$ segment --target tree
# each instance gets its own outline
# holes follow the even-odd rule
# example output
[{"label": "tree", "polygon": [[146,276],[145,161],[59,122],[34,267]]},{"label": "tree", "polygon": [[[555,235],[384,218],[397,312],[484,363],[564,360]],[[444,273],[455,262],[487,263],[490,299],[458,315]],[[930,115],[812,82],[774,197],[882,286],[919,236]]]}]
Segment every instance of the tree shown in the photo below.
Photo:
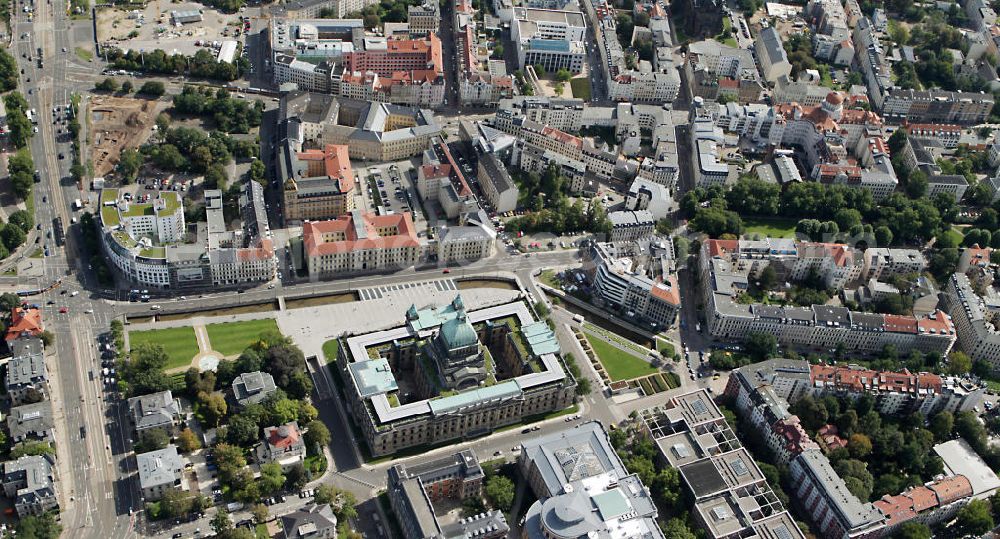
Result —
[{"label": "tree", "polygon": [[954,426],[954,417],[952,413],[947,411],[941,411],[931,416],[928,429],[933,433],[936,440],[942,442],[950,440]]},{"label": "tree", "polygon": [[892,537],[895,539],[931,539],[932,535],[930,528],[924,523],[911,521],[903,523],[897,531]]},{"label": "tree", "polygon": [[533,68],[536,74],[539,78],[541,78],[545,76],[546,72],[545,68],[540,64],[534,64]]},{"label": "tree", "polygon": [[862,459],[868,456],[872,451],[872,442],[867,435],[860,433],[855,433],[850,436],[848,443],[848,450],[853,458]]},{"label": "tree", "polygon": [[151,428],[143,431],[139,436],[138,442],[135,445],[136,454],[163,449],[170,443],[170,435],[163,428]]},{"label": "tree", "polygon": [[314,493],[314,502],[319,505],[332,503],[336,494],[336,489],[331,485],[323,483],[317,486]]},{"label": "tree", "polygon": [[861,461],[853,459],[844,459],[837,462],[834,466],[835,471],[843,478],[849,490],[860,499],[866,501],[870,498],[874,485],[874,480],[865,463]]},{"label": "tree", "polygon": [[126,149],[121,153],[118,165],[118,170],[122,177],[123,183],[130,183],[134,181],[144,161],[143,155],[137,149]]},{"label": "tree", "polygon": [[810,396],[804,396],[793,404],[790,411],[800,418],[804,427],[808,430],[813,431],[817,430],[827,422],[828,418],[828,411],[822,403],[818,402]]},{"label": "tree", "polygon": [[23,539],[58,539],[61,533],[62,529],[61,525],[56,521],[54,512],[48,512],[41,515],[29,515],[19,518],[15,527],[16,533],[16,537]]},{"label": "tree", "polygon": [[268,463],[261,465],[261,474],[259,480],[259,486],[260,492],[264,495],[270,495],[279,492],[283,487],[285,483],[285,477],[282,471],[281,465],[277,463]]},{"label": "tree", "polygon": [[485,493],[492,506],[505,513],[510,510],[515,494],[515,490],[513,482],[505,476],[501,475],[494,475],[487,480],[485,487]]},{"label": "tree", "polygon": [[557,70],[555,77],[556,81],[565,83],[571,81],[572,75],[570,71],[564,68]]},{"label": "tree", "polygon": [[763,291],[773,290],[778,285],[778,279],[776,271],[772,265],[768,265],[762,270],[757,282],[758,288]]},{"label": "tree", "polygon": [[136,94],[157,98],[165,94],[165,87],[163,82],[157,81],[146,81],[140,88]]},{"label": "tree", "polygon": [[133,83],[129,80],[127,80],[122,83],[121,88],[121,92],[124,94],[130,94],[133,90]]},{"label": "tree", "polygon": [[9,215],[8,220],[9,224],[15,225],[23,231],[28,232],[34,225],[34,220],[32,215],[27,210],[18,210]]},{"label": "tree", "polygon": [[309,396],[313,389],[313,383],[309,374],[304,371],[296,371],[291,374],[289,382],[285,389],[290,398],[302,400]]},{"label": "tree", "polygon": [[113,78],[109,77],[101,81],[96,84],[94,88],[96,91],[113,92],[117,91],[119,88],[119,84],[117,80]]},{"label": "tree", "polygon": [[246,414],[239,414],[230,418],[227,424],[226,431],[226,440],[233,445],[244,446],[248,446],[252,444],[256,441],[259,430],[258,423]]},{"label": "tree", "polygon": [[161,514],[167,518],[171,518],[187,514],[191,512],[194,500],[190,493],[181,490],[176,488],[168,488],[163,494],[160,501]]},{"label": "tree", "polygon": [[285,474],[286,486],[292,490],[300,490],[305,487],[309,480],[309,475],[300,461],[291,466]]},{"label": "tree", "polygon": [[972,360],[968,355],[960,351],[953,351],[948,356],[948,373],[957,375],[969,373],[972,369]]},{"label": "tree", "polygon": [[293,373],[297,371],[302,371],[306,368],[304,355],[300,349],[293,345],[282,342],[269,346],[267,350],[265,370],[274,377],[276,385],[282,388],[288,386]]},{"label": "tree", "polygon": [[961,533],[970,534],[974,536],[980,536],[991,530],[994,526],[994,522],[993,517],[990,511],[990,503],[986,500],[977,499],[971,501],[958,511],[956,520],[957,530]]},{"label": "tree", "polygon": [[190,453],[201,448],[201,442],[190,428],[185,428],[178,436],[178,446],[181,452],[186,453]]},{"label": "tree", "polygon": [[204,178],[206,187],[216,189],[220,189],[225,190],[228,183],[228,177],[224,167],[220,164],[212,164],[206,169]]},{"label": "tree", "polygon": [[261,524],[266,523],[269,516],[269,511],[267,506],[261,503],[255,503],[251,508],[251,513],[254,519],[257,524]]},{"label": "tree", "polygon": [[21,305],[21,298],[15,294],[11,293],[0,294],[0,310],[5,314],[10,314],[13,308]]},{"label": "tree", "polygon": [[666,539],[697,539],[698,536],[693,532],[681,518],[672,518],[663,526],[663,534]]},{"label": "tree", "polygon": [[16,226],[5,226],[0,232],[0,240],[9,251],[13,251],[25,242],[26,238],[25,232]]},{"label": "tree", "polygon": [[262,160],[258,159],[252,161],[248,173],[248,178],[251,180],[261,184],[266,184],[266,177],[265,179],[266,169]]},{"label": "tree", "polygon": [[874,229],[875,238],[878,246],[888,246],[892,244],[893,236],[892,232],[888,227],[884,225],[880,225]]},{"label": "tree", "polygon": [[747,354],[753,361],[758,362],[766,360],[777,355],[777,340],[774,334],[767,333],[752,333],[748,338],[745,345]]},{"label": "tree", "polygon": [[228,484],[232,482],[238,472],[246,467],[247,464],[241,448],[223,443],[221,443],[215,446],[213,453],[219,470],[220,480]]},{"label": "tree", "polygon": [[227,404],[225,398],[221,393],[215,392],[210,393],[200,392],[198,396],[199,405],[198,409],[207,425],[213,427],[217,427],[227,412]]},{"label": "tree", "polygon": [[314,420],[307,424],[307,430],[304,436],[304,440],[310,450],[312,450],[317,446],[325,446],[329,444],[331,440],[331,435],[325,424],[322,421]]},{"label": "tree", "polygon": [[211,527],[216,534],[222,534],[233,529],[233,524],[226,509],[223,507],[219,507],[215,515],[211,520]]},{"label": "tree", "polygon": [[15,58],[4,50],[0,50],[0,91],[4,92],[13,90],[17,87],[18,73],[18,66]]}]

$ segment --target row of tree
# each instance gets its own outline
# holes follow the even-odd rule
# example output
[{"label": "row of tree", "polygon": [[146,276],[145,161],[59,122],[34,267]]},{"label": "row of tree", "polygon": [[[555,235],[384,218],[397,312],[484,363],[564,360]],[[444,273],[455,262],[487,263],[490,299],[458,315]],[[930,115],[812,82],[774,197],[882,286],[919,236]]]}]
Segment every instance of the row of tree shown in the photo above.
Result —
[{"label": "row of tree", "polygon": [[145,52],[130,50],[126,52],[113,48],[105,51],[112,68],[138,72],[172,75],[183,75],[191,77],[228,81],[235,80],[243,75],[249,68],[249,61],[240,55],[233,63],[216,60],[215,54],[208,50],[201,49],[193,56],[178,54],[169,55],[161,49]]}]

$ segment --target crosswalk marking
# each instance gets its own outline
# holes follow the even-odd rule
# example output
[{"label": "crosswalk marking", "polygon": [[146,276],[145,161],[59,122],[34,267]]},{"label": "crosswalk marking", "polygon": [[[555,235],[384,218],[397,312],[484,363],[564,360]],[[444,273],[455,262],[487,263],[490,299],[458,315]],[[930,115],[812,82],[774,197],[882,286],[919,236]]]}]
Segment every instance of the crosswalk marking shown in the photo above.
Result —
[{"label": "crosswalk marking", "polygon": [[423,297],[429,292],[437,292],[458,291],[458,284],[453,279],[437,279],[437,280],[386,285],[359,290],[359,296],[362,301],[381,299],[385,298],[387,294],[391,294],[395,296],[410,297],[416,299]]}]

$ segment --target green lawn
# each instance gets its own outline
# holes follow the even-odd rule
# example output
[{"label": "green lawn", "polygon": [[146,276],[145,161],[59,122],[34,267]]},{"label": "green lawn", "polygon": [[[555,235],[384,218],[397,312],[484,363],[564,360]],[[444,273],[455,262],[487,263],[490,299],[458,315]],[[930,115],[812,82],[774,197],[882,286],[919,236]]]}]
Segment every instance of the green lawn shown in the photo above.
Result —
[{"label": "green lawn", "polygon": [[325,359],[325,363],[332,363],[336,361],[337,356],[339,349],[339,341],[336,339],[331,339],[323,344],[322,349]]},{"label": "green lawn", "polygon": [[675,353],[675,349],[673,345],[666,341],[657,338],[657,347],[658,351],[663,357],[668,359],[673,357]]},{"label": "green lawn", "polygon": [[75,52],[78,57],[84,61],[91,61],[93,58],[93,53],[90,51],[81,47],[76,47]]},{"label": "green lawn", "polygon": [[766,236],[778,238],[793,238],[798,220],[794,219],[780,218],[743,218],[744,227],[743,234],[760,234]]},{"label": "green lawn", "polygon": [[235,356],[241,353],[249,346],[258,340],[261,334],[270,331],[279,331],[275,319],[261,319],[238,322],[211,324],[206,326],[211,348],[225,356]]},{"label": "green lawn", "polygon": [[656,373],[658,370],[646,362],[609,344],[600,338],[584,332],[587,339],[612,381],[627,380]]},{"label": "green lawn", "polygon": [[572,92],[574,98],[578,98],[587,101],[591,100],[591,87],[589,77],[579,77],[570,80],[570,84]]},{"label": "green lawn", "polygon": [[964,234],[958,229],[953,227],[944,233],[954,239],[954,243],[957,245],[961,245],[964,238]]},{"label": "green lawn", "polygon": [[191,326],[141,331],[129,332],[130,347],[134,348],[140,344],[145,343],[159,344],[163,346],[169,358],[165,370],[188,366],[199,350],[194,330]]}]

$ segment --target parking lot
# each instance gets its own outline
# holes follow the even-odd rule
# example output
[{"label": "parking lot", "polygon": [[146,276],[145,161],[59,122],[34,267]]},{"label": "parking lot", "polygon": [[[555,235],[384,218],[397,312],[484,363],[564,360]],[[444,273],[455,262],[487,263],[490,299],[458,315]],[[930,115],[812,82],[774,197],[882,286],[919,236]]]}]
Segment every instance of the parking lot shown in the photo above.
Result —
[{"label": "parking lot", "polygon": [[382,215],[410,212],[419,237],[426,235],[427,221],[416,190],[416,165],[411,159],[394,163],[374,166],[355,170],[355,174],[363,186],[363,201],[365,210]]}]

